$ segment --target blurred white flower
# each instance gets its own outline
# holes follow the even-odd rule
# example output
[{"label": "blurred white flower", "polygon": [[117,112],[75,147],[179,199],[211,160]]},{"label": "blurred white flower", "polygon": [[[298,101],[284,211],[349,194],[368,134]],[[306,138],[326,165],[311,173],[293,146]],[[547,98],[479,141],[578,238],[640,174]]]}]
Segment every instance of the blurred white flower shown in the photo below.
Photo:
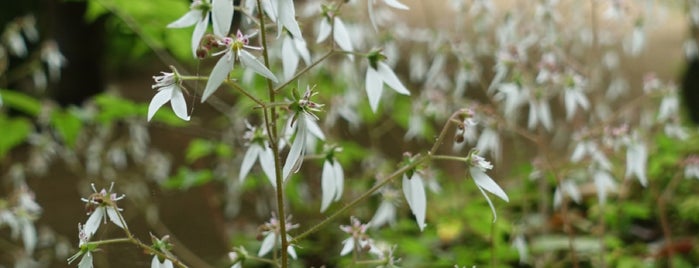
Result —
[{"label": "blurred white flower", "polygon": [[257,159],[258,159],[263,171],[270,182],[274,186],[276,185],[275,178],[275,174],[274,159],[272,150],[268,144],[266,134],[264,129],[251,126],[247,121],[246,124],[248,129],[244,135],[249,145],[241,164],[239,175],[239,180],[243,182]]},{"label": "blurred white flower", "polygon": [[300,59],[303,59],[304,63],[308,66],[310,63],[310,53],[305,42],[302,37],[296,37],[289,35],[284,35],[282,43],[282,64],[284,76],[284,79],[288,79],[292,78],[298,66]]},{"label": "blurred white flower", "polygon": [[186,101],[183,92],[182,82],[179,77],[176,71],[172,73],[162,72],[160,76],[152,76],[156,83],[151,87],[158,90],[158,91],[151,101],[148,108],[148,121],[150,121],[160,107],[169,101],[173,110],[178,117],[186,121],[190,120],[190,116],[187,113]]},{"label": "blurred white flower", "polygon": [[95,249],[87,245],[89,241],[91,234],[85,232],[82,224],[78,223],[79,233],[79,251],[67,259],[69,265],[71,263],[79,257],[83,256],[81,260],[78,264],[79,268],[93,268],[92,260],[92,256],[91,251]]},{"label": "blurred white flower", "polygon": [[207,28],[210,15],[212,18],[214,34],[218,36],[227,36],[233,19],[234,9],[232,0],[194,0],[190,6],[190,11],[175,21],[167,25],[168,28],[182,28],[196,25],[192,35],[191,45],[193,54],[196,59],[197,56],[197,50],[201,40]]},{"label": "blurred white flower", "polygon": [[[262,230],[263,239],[262,244],[258,253],[258,256],[262,257],[272,251],[276,247],[281,247],[280,223],[274,214],[269,222],[265,223],[261,228]],[[291,224],[291,218],[289,217],[286,221],[286,231],[288,231],[299,227],[297,224]],[[289,245],[287,249],[287,254],[296,260],[297,255],[293,246]],[[288,240],[292,237],[287,236]]]},{"label": "blurred white flower", "polygon": [[[316,41],[316,43],[320,43],[327,39],[331,32],[333,33],[333,40],[342,50],[347,51],[354,51],[353,47],[348,30],[342,20],[333,13],[331,12],[326,12],[325,17],[321,20]],[[350,59],[354,59],[352,55],[349,55]]]},{"label": "blurred white flower", "polygon": [[54,40],[50,40],[45,42],[42,46],[41,53],[41,58],[46,64],[48,68],[49,78],[53,81],[57,81],[60,77],[61,72],[61,68],[66,65],[66,59],[59,50],[57,44]]},{"label": "blurred white flower", "polygon": [[404,173],[402,181],[403,192],[407,202],[412,212],[416,219],[417,224],[421,231],[423,231],[426,225],[425,223],[426,211],[426,196],[424,187],[424,183],[422,178],[417,172],[413,172],[412,176],[410,178]]},{"label": "blurred white flower", "polygon": [[256,34],[244,35],[238,30],[235,39],[229,37],[225,37],[217,41],[219,46],[224,47],[222,51],[217,52],[212,55],[216,56],[224,54],[218,61],[212,70],[204,90],[201,101],[203,102],[210,97],[227,78],[234,66],[235,60],[240,60],[241,64],[247,68],[271,80],[276,83],[278,80],[274,75],[264,64],[259,61],[250,53],[243,48],[258,50],[263,49],[258,47],[248,46],[249,38]]},{"label": "blurred white flower", "polygon": [[383,90],[384,82],[397,93],[405,95],[409,95],[411,94],[394,73],[391,68],[380,60],[384,56],[376,52],[374,56],[369,58],[370,63],[367,69],[365,81],[365,86],[370,105],[373,112],[376,112]]},{"label": "blurred white flower", "polygon": [[699,179],[699,156],[695,155],[690,155],[683,161],[684,169],[684,174],[685,178],[690,179],[692,178]]},{"label": "blurred white flower", "polygon": [[81,198],[82,201],[86,203],[87,212],[90,216],[84,226],[84,230],[87,236],[90,237],[95,234],[100,225],[101,220],[106,224],[107,218],[120,228],[125,229],[126,227],[120,216],[120,211],[123,210],[116,205],[116,201],[123,199],[125,195],[117,196],[117,194],[112,192],[114,183],[112,183],[108,192],[105,188],[98,192],[93,184],[91,185],[94,193],[87,198]]},{"label": "blurred white flower", "polygon": [[585,82],[583,78],[576,74],[572,74],[564,90],[564,101],[566,112],[566,119],[571,120],[575,114],[578,106],[579,106],[584,110],[588,110],[590,105],[588,100],[582,89],[584,88]]},{"label": "blurred white flower", "polygon": [[369,251],[375,254],[378,252],[378,254],[382,254],[380,250],[376,246],[373,241],[366,233],[368,226],[367,224],[363,224],[356,218],[353,215],[351,218],[351,226],[344,225],[340,226],[341,230],[350,235],[350,237],[342,241],[343,247],[341,250],[340,255],[342,256],[346,255],[350,253],[354,250],[360,250],[369,249]]},{"label": "blurred white flower", "polygon": [[[375,30],[377,30],[376,19],[373,5],[374,6],[376,2],[376,0],[370,0],[368,4],[367,2],[368,12],[371,23]],[[405,10],[409,10],[409,7],[406,5],[397,0],[383,0],[384,3],[389,6],[396,9]]]},{"label": "blurred white flower", "polygon": [[569,196],[574,202],[579,204],[582,200],[582,196],[577,186],[573,181],[567,179],[563,180],[557,188],[554,194],[554,208],[559,208],[564,200],[565,196]]},{"label": "blurred white flower", "polygon": [[341,198],[343,191],[344,177],[344,173],[341,164],[334,158],[326,159],[323,166],[321,182],[322,193],[321,212],[324,212],[332,201],[337,201]]},{"label": "blurred white flower", "polygon": [[22,57],[26,56],[27,52],[26,45],[20,33],[20,27],[15,20],[12,22],[8,23],[2,35],[2,40],[6,45],[8,49],[10,54],[18,57]]},{"label": "blurred white flower", "polygon": [[626,158],[626,171],[625,175],[627,178],[633,175],[638,179],[642,186],[646,187],[648,183],[646,175],[646,170],[648,154],[645,144],[638,142],[636,142],[629,145],[627,149]]},{"label": "blurred white flower", "polygon": [[278,30],[278,35],[282,35],[282,29],[285,28],[296,38],[302,39],[303,37],[297,22],[296,19],[295,9],[293,0],[275,0],[277,1],[272,1],[272,5],[276,4],[276,11]]},{"label": "blurred white flower", "polygon": [[500,161],[500,151],[501,151],[499,134],[496,130],[490,127],[485,127],[479,136],[475,149],[479,152],[483,154],[490,152],[490,153],[496,161]]},{"label": "blurred white flower", "polygon": [[396,223],[397,207],[396,209],[397,204],[400,200],[400,196],[398,191],[392,188],[383,187],[381,191],[382,196],[382,200],[373,217],[367,224],[373,228],[377,228],[382,226],[386,224],[392,225]]},{"label": "blurred white flower", "polygon": [[289,177],[290,173],[298,171],[303,161],[303,157],[306,151],[308,142],[316,138],[324,140],[325,136],[316,122],[319,119],[312,113],[320,111],[323,105],[311,101],[310,98],[317,94],[308,86],[302,98],[295,103],[292,108],[295,112],[286,128],[295,132],[295,136],[284,164],[282,173],[285,181]]},{"label": "blurred white flower", "polygon": [[509,202],[509,199],[507,195],[497,183],[484,172],[487,170],[492,169],[493,165],[482,157],[478,155],[473,151],[470,156],[471,158],[471,163],[469,169],[470,174],[478,188],[486,199],[490,207],[493,214],[493,222],[495,222],[497,218],[494,206],[485,191],[487,191],[497,196],[507,202]]},{"label": "blurred white flower", "polygon": [[541,124],[546,130],[551,131],[553,127],[553,123],[549,104],[547,99],[543,98],[536,98],[529,101],[529,107],[528,128],[531,130],[535,129],[538,124]]},{"label": "blurred white flower", "polygon": [[607,171],[601,170],[597,170],[593,176],[595,187],[597,192],[598,198],[600,204],[605,204],[606,202],[608,191],[613,193],[617,192],[618,188],[617,184],[614,181],[611,175]]}]

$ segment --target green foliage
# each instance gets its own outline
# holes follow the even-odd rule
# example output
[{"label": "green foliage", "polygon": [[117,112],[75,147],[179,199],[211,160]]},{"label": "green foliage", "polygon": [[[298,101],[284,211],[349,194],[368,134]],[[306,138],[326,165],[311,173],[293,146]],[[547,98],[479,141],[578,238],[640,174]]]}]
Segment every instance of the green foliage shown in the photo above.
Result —
[{"label": "green foliage", "polygon": [[180,167],[175,175],[168,179],[162,186],[169,189],[188,190],[187,189],[205,184],[209,182],[213,179],[213,173],[209,170],[192,170],[186,167]]},{"label": "green foliage", "polygon": [[76,107],[75,109],[59,110],[53,112],[51,118],[51,124],[57,131],[60,135],[62,139],[66,144],[69,148],[73,148],[76,142],[80,132],[83,127],[82,119],[78,115],[78,111]]},{"label": "green foliage", "polygon": [[[113,95],[107,94],[101,94],[94,97],[95,102],[99,108],[99,111],[95,118],[96,121],[100,123],[106,124],[135,117],[141,118],[145,118],[147,114],[148,104],[146,103],[139,103]],[[165,112],[160,111],[153,116],[153,121],[161,122],[171,126],[182,126],[186,125],[186,122],[179,119],[170,109],[160,109],[169,111]]]},{"label": "green foliage", "polygon": [[15,109],[28,115],[34,117],[38,115],[41,109],[41,102],[37,99],[33,97],[21,92],[4,89],[0,89],[0,95],[2,95],[3,105],[13,109]]},{"label": "green foliage", "polygon": [[4,157],[10,150],[24,142],[32,131],[32,125],[28,119],[22,118],[10,118],[3,114],[0,114],[0,126],[2,126],[2,135],[0,135],[0,158]]},{"label": "green foliage", "polygon": [[193,139],[190,143],[187,149],[185,158],[188,163],[192,163],[206,156],[213,155],[226,158],[232,156],[232,151],[231,147],[223,143],[210,141],[205,139]]},{"label": "green foliage", "polygon": [[[680,201],[678,208],[679,216],[682,220],[692,222],[690,223],[699,224],[699,197],[695,196],[689,196]],[[692,182],[695,183],[697,182]]]}]

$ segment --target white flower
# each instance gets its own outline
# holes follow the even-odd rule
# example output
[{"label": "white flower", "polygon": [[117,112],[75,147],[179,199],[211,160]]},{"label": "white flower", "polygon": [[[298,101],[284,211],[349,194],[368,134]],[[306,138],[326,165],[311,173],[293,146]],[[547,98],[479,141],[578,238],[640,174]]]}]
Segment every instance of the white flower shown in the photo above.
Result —
[{"label": "white flower", "polygon": [[[266,223],[262,226],[264,238],[262,244],[258,253],[258,256],[262,257],[272,251],[276,247],[281,246],[280,227],[280,223],[278,219],[273,215],[269,222]],[[286,222],[286,231],[288,231],[299,227],[297,224],[291,224],[291,218],[289,217]],[[297,259],[297,255],[293,246],[289,245],[287,248],[287,252],[293,259]],[[292,238],[288,235],[287,238],[289,240]]]},{"label": "white flower", "polygon": [[[329,36],[332,31],[333,34],[333,40],[342,50],[347,51],[354,51],[353,47],[348,30],[342,20],[338,17],[334,15],[326,15],[321,21],[319,28],[318,35],[316,41],[318,43],[323,42]],[[353,58],[350,54],[350,59],[354,59]],[[331,24],[331,18],[333,23]]]},{"label": "white flower", "polygon": [[248,35],[244,35],[238,30],[235,39],[229,37],[225,37],[218,41],[218,45],[224,47],[224,50],[214,53],[215,56],[224,54],[217,62],[212,71],[203,93],[201,101],[203,102],[214,93],[227,77],[233,68],[236,60],[240,60],[241,64],[259,74],[271,80],[276,83],[277,79],[271,71],[263,64],[259,61],[250,53],[243,48],[258,50],[262,48],[248,46],[249,40],[254,34]]},{"label": "white flower", "polygon": [[79,268],[93,268],[92,261],[92,256],[91,251],[95,249],[87,245],[90,238],[90,234],[86,233],[81,224],[78,224],[79,230],[79,245],[80,251],[68,258],[68,264],[72,263],[76,259],[81,256],[83,256],[81,260],[78,265]]},{"label": "white flower", "polygon": [[[383,0],[384,3],[389,6],[396,9],[406,10],[410,10],[408,6],[402,3],[397,0]],[[368,12],[371,23],[375,30],[377,29],[376,20],[373,9],[373,5],[375,4],[376,0],[372,0],[368,3],[367,4],[368,8]]]},{"label": "white flower", "polygon": [[117,207],[116,201],[123,199],[124,195],[119,196],[111,191],[114,184],[112,183],[108,192],[105,188],[98,192],[93,184],[91,185],[94,192],[89,198],[81,198],[82,201],[86,203],[86,207],[90,216],[84,226],[85,233],[89,238],[96,232],[102,220],[106,224],[107,218],[116,225],[123,229],[126,227],[120,216],[120,212],[122,209]]},{"label": "white flower", "polygon": [[478,141],[475,148],[478,151],[484,154],[490,152],[497,162],[500,158],[500,141],[499,137],[498,132],[490,127],[485,127],[478,138]]},{"label": "white flower", "polygon": [[237,252],[229,252],[228,254],[229,258],[233,263],[231,267],[229,268],[242,268],[242,259],[240,258],[239,257]]},{"label": "white flower", "polygon": [[632,175],[637,177],[641,185],[645,187],[647,186],[646,167],[647,159],[648,155],[647,150],[645,145],[641,143],[635,143],[628,146],[627,150],[626,159],[626,171],[625,176],[629,177]]},{"label": "white flower", "polygon": [[278,34],[282,34],[282,28],[286,28],[295,38],[302,38],[302,35],[300,29],[296,20],[295,9],[293,0],[278,0],[272,1],[274,6],[276,3]]},{"label": "white flower", "polygon": [[41,52],[41,58],[46,64],[48,68],[49,76],[52,81],[55,81],[59,79],[61,73],[60,69],[66,64],[66,60],[59,50],[56,42],[52,40],[45,42],[42,47]]},{"label": "white flower", "polygon": [[367,224],[363,224],[356,218],[353,215],[351,218],[351,225],[348,226],[344,225],[340,226],[340,229],[351,236],[343,241],[342,240],[343,247],[340,253],[341,256],[347,255],[356,249],[366,249],[368,248],[370,252],[381,252],[375,245],[373,241],[366,233],[368,226]]},{"label": "white flower", "polygon": [[298,66],[300,59],[302,59],[306,65],[310,65],[310,54],[306,45],[306,43],[300,36],[299,38],[289,35],[285,35],[282,44],[282,62],[284,77],[286,79],[292,78]]},{"label": "white flower", "polygon": [[684,168],[685,166],[684,173],[685,178],[689,179],[694,178],[699,179],[699,156],[695,155],[692,155],[688,157],[683,161]]},{"label": "white flower", "polygon": [[168,259],[166,259],[161,263],[159,260],[157,255],[154,255],[152,260],[151,263],[151,268],[172,268],[174,267],[172,262]]},{"label": "white flower", "polygon": [[[385,83],[399,94],[408,95],[411,94],[394,73],[392,69],[386,64],[376,59],[370,59],[370,63],[367,69],[365,81],[366,92],[373,112],[376,112],[383,89],[383,84]],[[378,54],[379,58],[380,54]]]},{"label": "white flower", "polygon": [[412,176],[410,178],[404,173],[402,181],[403,191],[404,195],[409,206],[412,212],[416,219],[417,224],[421,231],[423,231],[426,225],[425,223],[426,211],[426,196],[424,188],[424,183],[422,178],[417,172],[413,172]]},{"label": "white flower", "polygon": [[598,170],[593,175],[595,187],[597,192],[598,198],[600,204],[605,204],[606,202],[608,192],[616,192],[618,188],[611,175],[606,171],[602,170]]},{"label": "white flower", "polygon": [[582,200],[582,196],[576,184],[572,181],[567,179],[562,181],[560,185],[556,189],[554,196],[554,208],[559,208],[563,200],[564,196],[569,196],[574,202],[579,204]]},{"label": "white flower", "polygon": [[344,173],[341,165],[336,159],[332,158],[333,159],[326,159],[323,166],[321,182],[322,193],[321,212],[324,212],[332,201],[337,201],[341,198],[343,190],[344,178]]},{"label": "white flower", "polygon": [[382,191],[382,200],[372,219],[367,224],[373,228],[377,228],[382,226],[387,223],[391,225],[395,224],[396,220],[396,213],[397,215],[396,205],[399,201],[399,193],[395,189],[389,188],[384,187]]},{"label": "white flower", "polygon": [[241,182],[246,178],[254,163],[258,159],[264,173],[272,185],[276,185],[275,178],[275,172],[273,152],[266,140],[266,134],[264,129],[253,127],[246,122],[248,129],[244,137],[249,140],[249,147],[246,152],[240,167],[239,178]]},{"label": "white flower", "polygon": [[491,200],[488,196],[485,191],[487,191],[499,197],[505,201],[509,203],[509,199],[507,195],[497,183],[485,173],[485,171],[492,168],[492,164],[491,164],[483,158],[479,156],[474,153],[471,153],[471,166],[469,169],[470,174],[479,189],[483,195],[486,199],[490,207],[493,214],[493,222],[495,222],[497,218],[496,212]]},{"label": "white flower", "polygon": [[528,123],[528,129],[532,130],[539,124],[543,125],[546,130],[550,131],[553,127],[553,123],[549,104],[547,99],[532,99],[530,101]]},{"label": "white flower", "polygon": [[197,58],[197,50],[208,25],[209,18],[211,15],[213,24],[214,34],[218,36],[227,36],[228,34],[234,13],[233,0],[211,0],[211,3],[207,0],[194,0],[190,6],[190,11],[177,20],[167,25],[168,28],[182,28],[191,26],[196,24],[192,37],[191,44],[194,57]]},{"label": "white flower", "polygon": [[526,99],[527,89],[521,88],[516,84],[512,83],[504,83],[497,86],[498,91],[493,98],[498,101],[504,102],[504,115],[508,120],[512,120],[516,119],[517,113],[518,108],[524,103]]},{"label": "white flower", "polygon": [[305,92],[303,97],[294,104],[295,114],[289,121],[287,129],[295,131],[295,137],[284,164],[282,173],[285,181],[289,177],[290,173],[298,171],[303,161],[303,157],[307,148],[307,144],[311,141],[316,138],[324,140],[325,136],[316,122],[319,119],[312,113],[320,110],[323,105],[310,101],[310,98],[316,94],[309,86]]},{"label": "white flower", "polygon": [[6,27],[2,35],[2,40],[6,45],[8,49],[11,54],[18,57],[22,57],[26,56],[27,52],[26,45],[20,33],[20,27],[17,22],[10,22]]},{"label": "white flower", "polygon": [[512,247],[513,247],[517,250],[519,257],[519,263],[522,264],[528,263],[529,256],[527,243],[523,235],[522,236],[521,234],[516,236],[512,243]]},{"label": "white flower", "polygon": [[179,75],[175,72],[173,73],[161,72],[162,75],[158,76],[152,76],[156,83],[151,88],[157,88],[158,91],[151,101],[148,108],[148,121],[150,121],[160,107],[169,101],[173,110],[178,117],[186,121],[187,121],[191,118],[187,113],[186,101],[183,93],[183,89]]},{"label": "white flower", "polygon": [[573,75],[570,82],[571,84],[564,89],[564,100],[566,112],[566,119],[571,120],[575,114],[578,106],[579,106],[584,110],[588,110],[590,105],[588,100],[582,89],[585,83],[582,77],[578,75]]}]

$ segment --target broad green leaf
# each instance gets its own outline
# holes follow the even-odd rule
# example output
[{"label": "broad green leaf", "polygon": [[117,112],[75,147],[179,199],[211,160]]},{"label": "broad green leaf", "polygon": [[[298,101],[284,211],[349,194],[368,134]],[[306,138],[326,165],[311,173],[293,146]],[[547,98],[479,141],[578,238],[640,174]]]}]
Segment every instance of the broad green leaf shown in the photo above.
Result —
[{"label": "broad green leaf", "polygon": [[214,147],[211,141],[200,139],[196,139],[191,141],[187,149],[185,158],[188,163],[191,163],[201,158],[211,154],[214,148]]},{"label": "broad green leaf", "polygon": [[8,118],[3,115],[0,115],[0,129],[2,129],[0,136],[0,158],[4,157],[10,150],[17,146],[21,144],[25,141],[32,130],[32,126],[30,122],[26,119],[22,118]]},{"label": "broad green leaf", "polygon": [[0,95],[2,95],[4,106],[12,108],[18,110],[27,114],[31,116],[36,116],[39,114],[41,107],[40,101],[28,95],[21,92],[4,89],[0,89]]},{"label": "broad green leaf", "polygon": [[71,148],[74,147],[75,143],[80,132],[83,126],[81,119],[68,109],[69,110],[58,110],[53,113],[51,117],[51,123],[61,136],[66,145]]},{"label": "broad green leaf", "polygon": [[186,167],[180,167],[176,175],[172,177],[163,184],[164,188],[185,190],[194,187],[202,185],[208,182],[213,178],[213,173],[209,170],[192,170]]}]

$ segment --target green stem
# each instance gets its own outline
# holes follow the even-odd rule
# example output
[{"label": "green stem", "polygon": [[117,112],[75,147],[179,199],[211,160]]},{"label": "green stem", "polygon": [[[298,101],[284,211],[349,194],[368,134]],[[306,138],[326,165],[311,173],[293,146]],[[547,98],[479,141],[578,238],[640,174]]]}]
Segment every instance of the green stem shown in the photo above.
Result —
[{"label": "green stem", "polygon": [[275,94],[276,94],[286,86],[297,79],[302,75],[309,71],[309,70],[317,65],[326,59],[335,52],[333,51],[335,50],[330,50],[325,54],[314,62],[302,70],[298,72],[292,77],[283,83],[279,85],[273,90]]},{"label": "green stem", "polygon": [[[289,245],[287,238],[286,221],[286,214],[284,205],[283,180],[281,166],[281,161],[277,144],[277,128],[276,124],[277,120],[276,107],[270,107],[268,116],[266,108],[264,110],[267,132],[270,139],[269,141],[274,155],[276,180],[276,196],[281,242],[281,268],[288,268],[288,255],[286,251]],[[264,21],[264,12],[259,12],[258,14],[260,29],[261,45],[263,48],[262,52],[265,66],[270,69],[267,40],[266,39],[266,29]],[[275,92],[272,80],[267,79],[269,102],[275,103]],[[258,11],[263,11],[261,0],[257,0],[257,7]]]},{"label": "green stem", "polygon": [[267,108],[267,105],[261,100],[257,98],[243,88],[234,81],[230,80],[223,82],[232,87],[255,102],[256,103],[263,108]]}]

